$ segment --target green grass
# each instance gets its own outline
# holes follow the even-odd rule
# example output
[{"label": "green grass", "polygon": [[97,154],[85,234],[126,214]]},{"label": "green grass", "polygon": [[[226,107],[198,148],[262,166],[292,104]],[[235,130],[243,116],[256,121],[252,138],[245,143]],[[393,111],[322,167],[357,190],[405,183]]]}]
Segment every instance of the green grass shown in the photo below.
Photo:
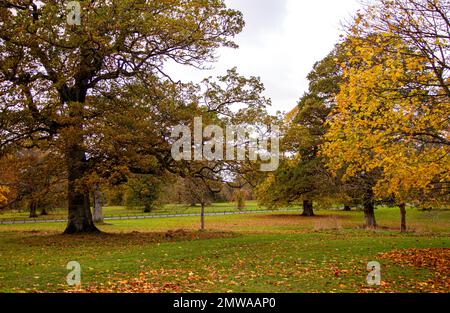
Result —
[{"label": "green grass", "polygon": [[[27,225],[0,225],[0,292],[50,291],[55,292],[73,290],[65,284],[66,264],[72,260],[78,261],[82,268],[82,287],[95,290],[111,289],[133,291],[196,292],[409,292],[450,291],[445,283],[448,278],[431,267],[414,267],[379,255],[395,249],[450,248],[450,210],[424,212],[409,208],[406,218],[411,231],[403,235],[398,232],[399,216],[398,208],[379,208],[376,212],[377,221],[382,227],[374,232],[361,229],[363,218],[362,212],[356,211],[349,212],[320,210],[316,218],[305,218],[293,213],[284,213],[216,216],[206,217],[207,232],[198,232],[199,217],[191,217],[116,221],[99,226],[106,234],[95,236],[61,236],[65,223],[47,223]],[[368,289],[365,282],[367,262],[375,260],[381,263],[383,285]],[[185,228],[185,232],[166,232]]]},{"label": "green grass", "polygon": [[[190,206],[174,204],[169,205],[162,205],[155,208],[149,213],[144,213],[142,208],[138,207],[128,208],[124,206],[107,206],[103,208],[103,214],[105,217],[114,216],[141,215],[181,214],[185,214],[200,213],[200,206]],[[238,212],[234,203],[227,202],[225,203],[215,203],[205,207],[205,212],[209,213],[226,212]],[[0,211],[0,220],[29,220],[29,212],[25,211],[19,211],[16,210],[12,211]],[[40,220],[51,219],[63,219],[67,217],[67,209],[61,208],[57,208],[48,212],[48,215],[42,216],[40,215],[34,219]],[[268,208],[258,206],[256,201],[247,201],[245,209],[246,211],[265,210]]]}]

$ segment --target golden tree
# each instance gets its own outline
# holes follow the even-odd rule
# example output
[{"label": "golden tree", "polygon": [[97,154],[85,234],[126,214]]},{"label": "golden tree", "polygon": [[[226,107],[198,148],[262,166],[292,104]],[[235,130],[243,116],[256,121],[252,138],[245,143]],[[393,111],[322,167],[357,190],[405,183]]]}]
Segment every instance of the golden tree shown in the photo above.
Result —
[{"label": "golden tree", "polygon": [[403,209],[405,202],[448,202],[450,175],[450,84],[448,59],[450,43],[449,25],[447,5],[442,1],[400,1],[381,1],[377,7],[368,7],[367,11],[358,15],[346,41],[347,61],[343,63],[344,79],[337,100],[337,105],[329,120],[330,130],[326,136],[328,140],[323,150],[329,158],[329,167],[334,171],[345,169],[346,176],[380,170],[382,174],[374,189],[375,193],[381,196],[393,196]]}]

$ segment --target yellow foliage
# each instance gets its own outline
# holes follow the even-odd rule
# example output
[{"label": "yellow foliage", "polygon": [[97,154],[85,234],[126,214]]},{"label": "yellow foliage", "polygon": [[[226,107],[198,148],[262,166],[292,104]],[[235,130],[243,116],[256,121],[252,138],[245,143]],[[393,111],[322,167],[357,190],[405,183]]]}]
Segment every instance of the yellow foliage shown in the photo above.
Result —
[{"label": "yellow foliage", "polygon": [[436,97],[442,91],[437,87],[425,89],[419,86],[428,86],[436,79],[426,65],[427,60],[411,53],[407,53],[401,42],[381,34],[376,37],[377,46],[358,38],[349,38],[348,49],[356,53],[351,54],[347,67],[343,69],[345,78],[336,100],[337,104],[329,123],[330,128],[326,137],[328,142],[323,146],[323,152],[329,159],[329,168],[335,172],[345,167],[347,178],[361,171],[369,172],[377,168],[383,170],[383,176],[374,190],[381,196],[395,195],[398,200],[414,200],[417,195],[427,195],[433,190],[432,185],[436,182],[450,181],[450,147],[448,143],[450,139],[450,122],[449,118],[450,104],[448,97]]},{"label": "yellow foliage", "polygon": [[10,191],[8,187],[0,186],[0,205],[5,204],[7,201],[7,195],[9,192]]},{"label": "yellow foliage", "polygon": [[288,124],[292,123],[292,122],[297,115],[299,110],[297,105],[296,107],[286,114],[284,121]]}]

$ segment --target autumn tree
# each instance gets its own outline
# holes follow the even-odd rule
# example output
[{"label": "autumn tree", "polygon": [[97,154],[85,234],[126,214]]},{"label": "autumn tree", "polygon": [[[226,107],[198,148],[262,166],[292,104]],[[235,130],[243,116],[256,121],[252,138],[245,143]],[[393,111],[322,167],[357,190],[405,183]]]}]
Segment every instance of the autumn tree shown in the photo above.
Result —
[{"label": "autumn tree", "polygon": [[132,175],[127,183],[128,190],[127,197],[127,205],[131,207],[143,207],[143,212],[148,213],[154,209],[158,199],[162,183],[160,179],[151,175]]},{"label": "autumn tree", "polygon": [[82,183],[87,173],[100,170],[103,174],[110,174],[121,166],[126,166],[130,171],[142,174],[151,174],[170,166],[170,153],[166,141],[169,124],[178,123],[181,114],[187,116],[188,108],[198,106],[198,101],[190,96],[191,87],[174,83],[163,71],[163,65],[169,60],[186,65],[200,67],[214,59],[214,50],[221,46],[236,47],[230,38],[240,32],[244,24],[241,13],[227,8],[222,0],[165,1],[81,1],[81,25],[67,25],[66,1],[1,1],[0,2],[0,146],[2,153],[19,146],[39,146],[51,143],[64,155],[68,182],[68,223],[65,233],[97,232],[90,210],[89,189]]},{"label": "autumn tree", "polygon": [[316,63],[307,77],[309,81],[309,90],[301,98],[296,108],[286,115],[286,126],[282,142],[282,147],[286,157],[277,171],[269,175],[266,181],[261,184],[258,189],[259,199],[261,203],[271,206],[283,206],[299,201],[303,203],[303,216],[314,216],[313,201],[327,202],[337,200],[339,181],[331,176],[326,169],[324,157],[320,153],[320,146],[324,141],[324,136],[327,131],[326,121],[335,103],[335,97],[339,91],[339,84],[341,80],[342,72],[339,64],[342,56],[338,45],[331,53],[322,60]]},{"label": "autumn tree", "polygon": [[402,221],[402,230],[405,230],[405,203],[449,203],[450,163],[450,132],[450,96],[449,89],[450,83],[448,58],[450,42],[449,5],[446,1],[428,0],[424,1],[408,0],[382,1],[375,6],[368,6],[365,12],[359,14],[350,28],[347,43],[348,62],[342,64],[344,69],[344,81],[337,99],[337,106],[330,120],[330,130],[327,136],[329,140],[324,150],[330,161],[329,166],[335,170],[344,168],[346,176],[352,176],[357,172],[380,172],[380,178],[373,186],[373,192],[380,197],[393,197],[401,209]]},{"label": "autumn tree", "polygon": [[0,205],[1,205],[5,204],[8,200],[7,196],[9,192],[9,188],[8,188],[4,186],[3,186],[1,187],[0,188]]},{"label": "autumn tree", "polygon": [[0,159],[0,185],[8,189],[7,201],[0,208],[6,209],[24,205],[26,204],[30,213],[30,217],[37,217],[37,209],[41,209],[41,215],[46,215],[48,210],[65,204],[65,191],[66,183],[64,170],[59,167],[60,161],[60,157],[56,154],[51,153],[50,151],[44,152],[38,149],[23,149],[11,154],[7,155]]},{"label": "autumn tree", "polygon": [[215,183],[217,189],[213,189],[210,182],[209,184],[203,179],[196,177],[189,177],[182,179],[185,187],[185,199],[190,202],[194,202],[200,204],[200,230],[205,230],[205,209],[207,205],[211,204],[213,198],[215,193],[220,191],[220,183],[216,182]]},{"label": "autumn tree", "polygon": [[238,189],[236,189],[233,194],[236,204],[236,209],[240,210],[244,210],[246,205],[245,203],[246,197],[246,193],[244,189],[242,188]]},{"label": "autumn tree", "polygon": [[215,194],[219,192],[223,187],[218,179],[207,181],[204,178],[192,176],[181,177],[172,175],[167,178],[166,183],[162,188],[161,196],[159,200],[162,203],[171,205],[175,204],[182,205],[185,209],[196,207],[198,203],[200,206],[200,229],[205,231],[205,210],[206,206],[210,205],[215,198]]}]

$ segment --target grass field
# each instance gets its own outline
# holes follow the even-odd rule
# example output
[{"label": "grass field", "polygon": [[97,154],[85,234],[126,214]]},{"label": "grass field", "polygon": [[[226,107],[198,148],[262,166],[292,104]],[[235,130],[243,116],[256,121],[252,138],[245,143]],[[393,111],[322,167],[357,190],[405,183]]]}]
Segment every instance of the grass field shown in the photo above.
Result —
[{"label": "grass field", "polygon": [[[162,205],[154,209],[148,213],[144,213],[143,208],[136,207],[130,208],[122,206],[108,206],[103,208],[103,213],[104,217],[117,216],[142,215],[180,214],[200,213],[200,206],[191,206],[172,204],[174,205]],[[215,203],[206,207],[205,208],[205,212],[209,213],[228,212],[238,212],[234,203]],[[16,211],[0,211],[0,220],[29,220],[29,211]],[[36,220],[57,219],[67,218],[67,209],[63,208],[58,208],[48,212],[48,215],[40,215],[35,218]],[[264,210],[267,208],[257,206],[256,201],[247,201],[245,210],[249,211],[260,210]]]},{"label": "grass field", "polygon": [[[399,213],[397,208],[380,208],[375,211],[380,229],[373,231],[362,230],[363,213],[359,211],[348,212],[320,210],[315,218],[305,218],[294,212],[220,216],[206,217],[207,232],[199,232],[199,217],[164,218],[116,221],[99,226],[105,233],[100,235],[66,236],[61,234],[65,227],[64,223],[50,223],[19,225],[0,225],[0,292],[64,292],[68,291],[111,292],[450,292],[450,209],[425,212],[410,208],[407,213],[408,233],[399,233]],[[68,287],[65,281],[67,263],[73,260],[81,263],[82,288]],[[368,261],[377,261],[381,264],[382,286],[369,287],[366,282]]]}]

